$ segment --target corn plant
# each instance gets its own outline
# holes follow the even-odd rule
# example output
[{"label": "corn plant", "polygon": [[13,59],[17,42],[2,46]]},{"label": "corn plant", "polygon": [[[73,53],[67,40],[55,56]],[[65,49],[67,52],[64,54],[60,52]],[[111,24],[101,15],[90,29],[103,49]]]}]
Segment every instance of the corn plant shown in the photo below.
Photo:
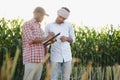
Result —
[{"label": "corn plant", "polygon": [[[119,78],[120,74],[119,67],[117,66],[116,68],[115,63],[120,64],[120,30],[119,25],[117,29],[115,29],[113,25],[108,25],[106,26],[102,29],[99,32],[94,29],[90,29],[89,26],[77,26],[73,24],[73,25],[75,29],[76,42],[73,44],[71,44],[72,54],[73,52],[72,56],[76,58],[73,58],[73,67],[71,76],[71,80],[79,80],[84,79],[84,76],[86,73],[87,77],[86,79],[91,80],[116,80]],[[20,52],[16,67],[14,66],[14,70],[15,69],[12,74],[12,80],[22,80],[23,78],[24,67],[22,61],[22,45],[21,30],[23,19],[19,19],[7,20],[5,18],[1,18],[0,21],[0,70],[4,68],[1,67],[12,62],[13,61],[16,54],[15,53],[18,45]],[[43,73],[41,79],[42,80],[44,80],[46,76],[46,70],[47,70],[44,66]],[[87,72],[86,69],[88,69],[87,64],[90,61],[92,61],[92,65],[91,65],[89,70]],[[7,66],[7,70],[9,70],[10,66]],[[5,63],[6,59],[8,59],[7,62],[6,61]],[[8,55],[8,57],[5,56]],[[7,76],[10,77],[10,76],[11,75]],[[0,76],[1,78],[1,74]]]},{"label": "corn plant", "polygon": [[5,60],[3,62],[2,69],[1,67],[1,72],[0,73],[1,73],[0,77],[1,75],[0,80],[13,80],[14,78],[13,79],[15,72],[16,68],[18,59],[20,53],[20,49],[17,49],[15,55],[14,59],[13,60],[10,58],[10,54],[8,52],[5,56]]},{"label": "corn plant", "polygon": [[[119,25],[117,29],[115,29],[113,25],[108,25],[106,26],[98,32],[94,29],[91,29],[87,26],[78,26],[77,29],[75,25],[73,25],[75,29],[76,41],[75,43],[70,46],[72,46],[71,50],[72,48],[73,57],[76,57],[80,59],[82,61],[79,63],[75,63],[73,68],[73,72],[75,72],[72,74],[71,80],[81,80],[80,78],[78,79],[79,76],[82,76],[83,70],[84,70],[87,63],[90,59],[93,63],[91,73],[88,80],[116,80],[115,77],[116,79],[115,73],[116,73],[114,68],[111,67],[116,63],[120,63],[120,31]],[[77,73],[76,76],[77,75],[76,79],[72,77],[76,74],[73,74],[76,73]],[[83,68],[81,70],[81,67],[85,67]],[[75,71],[76,69],[76,72]],[[118,75],[118,72],[117,73]]]},{"label": "corn plant", "polygon": [[13,61],[17,47],[19,47],[20,51],[21,51],[20,53],[20,59],[19,57],[17,66],[18,67],[15,71],[14,78],[18,80],[21,80],[20,77],[21,76],[23,75],[23,68],[24,68],[22,64],[22,56],[21,52],[22,52],[21,50],[22,46],[21,33],[21,28],[23,21],[24,20],[17,18],[19,19],[10,20],[6,20],[5,18],[1,18],[3,19],[0,19],[0,69],[2,65],[4,65],[3,63],[5,59],[5,54],[6,56],[9,52],[10,59],[11,58]]},{"label": "corn plant", "polygon": [[[120,63],[120,52],[119,54],[120,50],[120,29],[118,28],[119,29],[115,29],[114,30],[113,25],[110,25],[100,31],[101,32],[97,32],[95,29],[91,29],[86,26],[84,26],[80,27],[80,26],[75,29],[76,41],[73,45],[72,43],[72,49],[73,57],[77,57],[81,59],[81,63],[86,64],[90,60],[92,60],[94,66],[101,66],[114,65],[115,62]],[[107,27],[108,27],[110,28],[108,29]]]}]

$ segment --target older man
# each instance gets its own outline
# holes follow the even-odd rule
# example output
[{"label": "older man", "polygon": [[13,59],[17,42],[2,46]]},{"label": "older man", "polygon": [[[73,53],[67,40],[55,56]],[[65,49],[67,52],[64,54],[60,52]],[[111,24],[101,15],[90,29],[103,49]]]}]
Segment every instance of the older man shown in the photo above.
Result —
[{"label": "older man", "polygon": [[72,56],[70,47],[70,43],[74,42],[75,40],[74,30],[72,24],[71,24],[67,22],[64,21],[68,18],[68,17],[70,13],[70,10],[68,8],[64,7],[63,7],[57,11],[58,17],[57,15],[56,21],[47,25],[45,29],[46,30],[46,34],[51,33],[49,32],[54,32],[55,34],[60,33],[60,36],[57,37],[57,41],[51,45],[51,59],[50,57],[51,63],[50,61],[51,65],[51,80],[58,80],[59,71],[61,70],[62,74],[62,80],[70,80],[71,68],[71,64]]},{"label": "older man", "polygon": [[42,36],[44,35],[43,29],[42,31],[40,24],[38,23],[41,23],[45,15],[47,15],[45,11],[42,7],[36,7],[34,10],[33,14],[33,18],[30,20],[24,23],[24,24],[22,28],[22,39],[23,43],[22,41],[23,45],[22,44],[23,52],[23,63],[25,64],[24,79],[25,80],[29,79],[30,80],[40,80],[41,75],[43,66],[39,67],[39,68],[34,74],[30,74],[37,68],[38,64],[38,63],[42,62],[44,59],[45,51],[43,50],[45,50],[43,45],[42,42],[50,38],[55,34],[51,33],[46,37]]}]

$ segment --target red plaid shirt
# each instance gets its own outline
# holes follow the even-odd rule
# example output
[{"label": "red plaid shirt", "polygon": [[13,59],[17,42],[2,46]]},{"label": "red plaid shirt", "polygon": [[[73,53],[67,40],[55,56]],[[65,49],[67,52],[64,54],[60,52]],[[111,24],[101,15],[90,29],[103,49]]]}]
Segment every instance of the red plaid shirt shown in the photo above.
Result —
[{"label": "red plaid shirt", "polygon": [[40,27],[39,23],[35,21],[37,20],[33,19],[29,21],[24,23],[23,27],[22,28],[22,39],[23,43],[22,41],[23,46],[22,44],[23,52],[23,63],[35,63],[42,62],[44,58],[44,47],[42,43],[32,44],[34,43],[32,43],[35,38],[39,38],[43,37],[43,32],[41,28]]}]

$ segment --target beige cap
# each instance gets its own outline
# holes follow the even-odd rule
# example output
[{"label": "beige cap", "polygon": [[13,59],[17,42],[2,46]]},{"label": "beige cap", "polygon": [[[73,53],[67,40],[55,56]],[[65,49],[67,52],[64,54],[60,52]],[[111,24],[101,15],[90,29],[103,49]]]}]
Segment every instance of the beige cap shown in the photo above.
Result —
[{"label": "beige cap", "polygon": [[49,16],[44,9],[45,8],[40,7],[36,7],[34,10],[34,13],[39,13],[44,15]]}]

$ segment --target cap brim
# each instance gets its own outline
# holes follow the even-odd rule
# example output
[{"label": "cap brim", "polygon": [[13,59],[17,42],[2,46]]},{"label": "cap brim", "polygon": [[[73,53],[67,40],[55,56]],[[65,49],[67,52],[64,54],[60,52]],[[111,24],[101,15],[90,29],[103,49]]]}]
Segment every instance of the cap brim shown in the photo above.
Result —
[{"label": "cap brim", "polygon": [[49,16],[49,14],[45,13],[45,16]]}]

